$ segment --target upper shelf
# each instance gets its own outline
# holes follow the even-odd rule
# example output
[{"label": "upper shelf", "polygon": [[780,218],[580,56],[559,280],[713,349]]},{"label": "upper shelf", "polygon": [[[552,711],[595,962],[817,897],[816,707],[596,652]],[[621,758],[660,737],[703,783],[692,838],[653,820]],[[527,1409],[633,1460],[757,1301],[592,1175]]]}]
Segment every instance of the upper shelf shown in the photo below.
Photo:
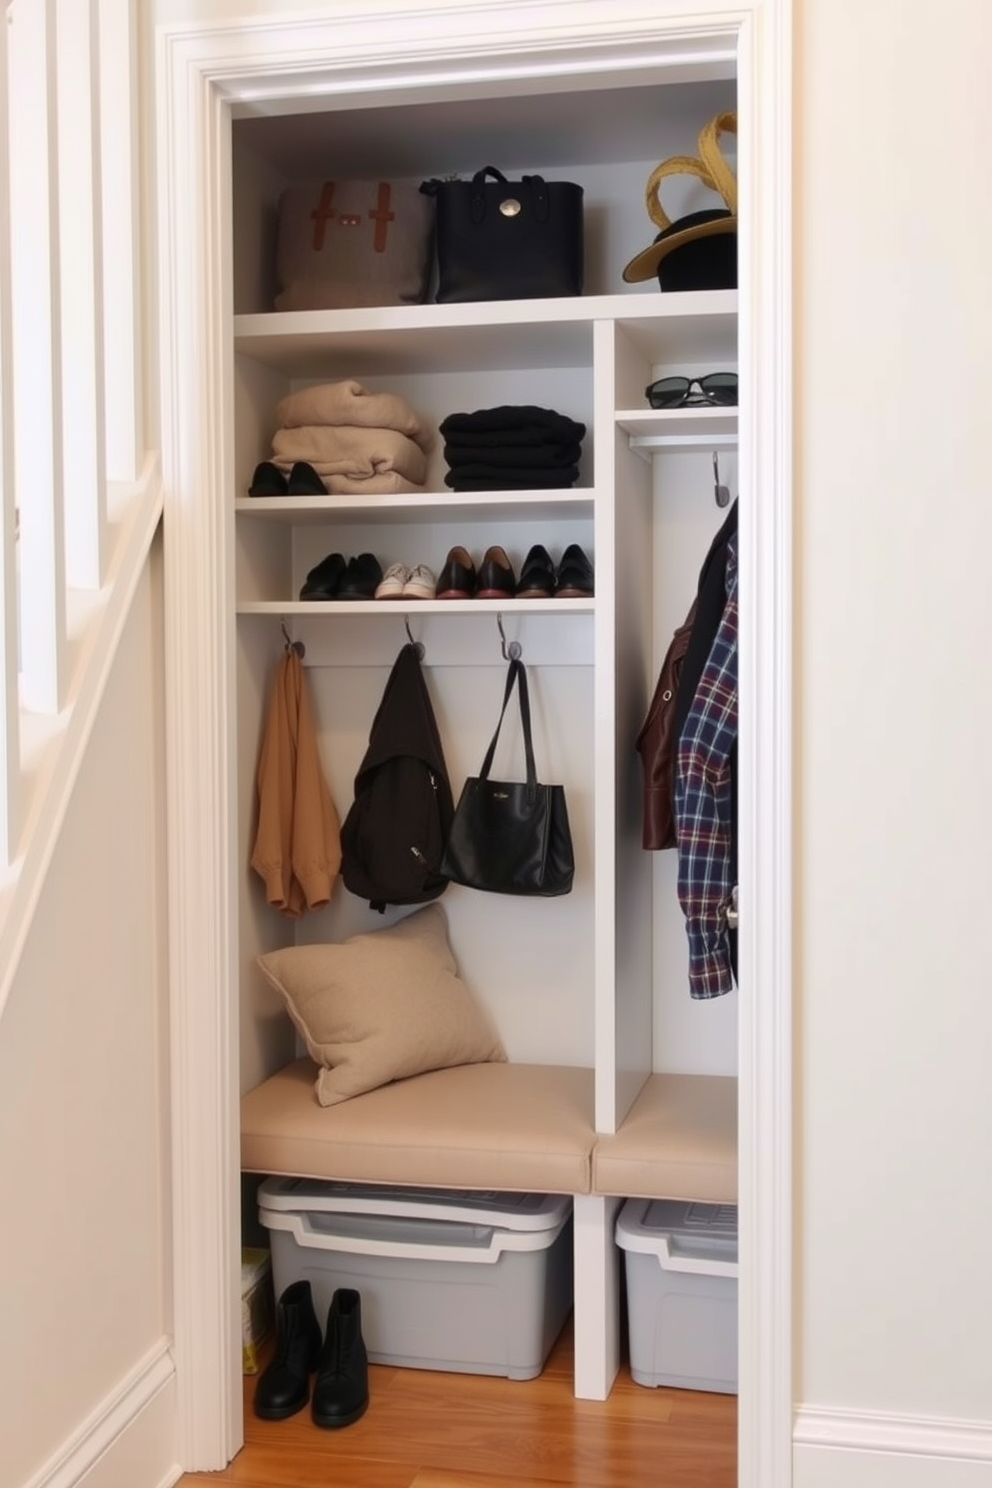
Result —
[{"label": "upper shelf", "polygon": [[391,372],[418,371],[429,365],[453,372],[489,368],[589,366],[592,360],[592,325],[604,319],[620,324],[652,360],[663,360],[666,349],[676,349],[681,359],[694,362],[727,355],[736,338],[737,292],[729,291],[665,294],[652,292],[543,299],[377,307],[357,309],[236,315],[233,320],[235,352],[296,377],[328,375],[336,360],[367,376],[380,367]]},{"label": "upper shelf", "polygon": [[630,447],[649,459],[653,450],[662,449],[702,450],[737,447],[738,408],[691,407],[665,410],[642,409],[624,410],[617,413],[616,422],[629,436]]}]

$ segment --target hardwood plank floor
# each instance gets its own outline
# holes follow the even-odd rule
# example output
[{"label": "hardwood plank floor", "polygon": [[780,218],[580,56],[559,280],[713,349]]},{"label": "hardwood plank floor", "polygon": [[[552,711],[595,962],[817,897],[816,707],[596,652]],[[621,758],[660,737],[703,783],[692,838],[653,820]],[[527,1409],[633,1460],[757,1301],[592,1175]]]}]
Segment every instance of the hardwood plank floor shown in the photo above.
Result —
[{"label": "hardwood plank floor", "polygon": [[552,1488],[556,1485],[604,1488],[736,1488],[736,1396],[642,1387],[634,1383],[625,1364],[606,1402],[576,1400],[572,1393],[573,1340],[570,1321],[558,1340],[540,1377],[530,1381],[370,1365],[370,1406],[365,1416],[351,1427],[330,1431],[314,1426],[307,1410],[283,1422],[261,1422],[251,1410],[256,1377],[244,1377],[245,1447],[224,1472],[185,1475],[178,1488],[404,1488]]}]

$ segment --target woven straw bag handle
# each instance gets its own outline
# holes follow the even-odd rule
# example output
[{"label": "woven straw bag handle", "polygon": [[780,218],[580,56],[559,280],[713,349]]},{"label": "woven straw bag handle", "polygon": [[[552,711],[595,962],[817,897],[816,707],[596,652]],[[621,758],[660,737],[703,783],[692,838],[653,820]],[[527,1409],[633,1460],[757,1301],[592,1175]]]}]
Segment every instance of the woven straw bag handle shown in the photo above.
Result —
[{"label": "woven straw bag handle", "polygon": [[645,191],[646,209],[651,219],[659,229],[664,230],[671,226],[671,221],[661,205],[658,189],[662,180],[671,175],[688,174],[695,176],[706,186],[720,194],[733,216],[737,211],[737,185],[735,177],[720,148],[719,136],[722,132],[737,133],[737,117],[735,112],[725,112],[715,117],[704,126],[698,137],[699,157],[680,155],[671,157],[657,166],[650,174]]}]

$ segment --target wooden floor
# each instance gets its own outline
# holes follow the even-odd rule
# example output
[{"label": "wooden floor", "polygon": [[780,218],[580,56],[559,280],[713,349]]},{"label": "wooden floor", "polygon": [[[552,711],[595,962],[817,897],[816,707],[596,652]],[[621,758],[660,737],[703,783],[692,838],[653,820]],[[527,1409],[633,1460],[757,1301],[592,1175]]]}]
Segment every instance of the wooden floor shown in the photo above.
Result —
[{"label": "wooden floor", "polygon": [[572,1335],[570,1322],[554,1347],[541,1377],[528,1381],[370,1365],[370,1406],[363,1419],[349,1427],[331,1431],[314,1426],[307,1410],[284,1422],[261,1422],[252,1411],[255,1377],[245,1377],[245,1447],[225,1472],[185,1475],[178,1488],[397,1488],[540,1488],[550,1485],[579,1485],[583,1488],[736,1488],[736,1396],[644,1387],[633,1383],[625,1365],[606,1402],[575,1400],[572,1391]]}]

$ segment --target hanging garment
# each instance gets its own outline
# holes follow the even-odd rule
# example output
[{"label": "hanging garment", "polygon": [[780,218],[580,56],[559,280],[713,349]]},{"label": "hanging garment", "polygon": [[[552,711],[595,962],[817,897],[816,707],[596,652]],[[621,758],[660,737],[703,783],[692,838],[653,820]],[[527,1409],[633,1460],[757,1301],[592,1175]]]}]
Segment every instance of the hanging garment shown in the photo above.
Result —
[{"label": "hanging garment", "polygon": [[280,661],[271,691],[257,774],[258,826],[250,865],[263,878],[268,902],[293,918],[329,900],[341,863],[339,819],[322,771],[306,680],[299,656],[290,648]]},{"label": "hanging garment", "polygon": [[725,603],[720,622],[679,738],[675,782],[675,816],[678,847],[678,896],[685,916],[689,950],[689,993],[695,999],[715,998],[731,991],[736,977],[728,917],[735,878],[733,853],[735,804],[732,786],[732,762],[736,748],[738,720],[737,655],[738,632],[737,571],[737,533],[726,541]]}]

